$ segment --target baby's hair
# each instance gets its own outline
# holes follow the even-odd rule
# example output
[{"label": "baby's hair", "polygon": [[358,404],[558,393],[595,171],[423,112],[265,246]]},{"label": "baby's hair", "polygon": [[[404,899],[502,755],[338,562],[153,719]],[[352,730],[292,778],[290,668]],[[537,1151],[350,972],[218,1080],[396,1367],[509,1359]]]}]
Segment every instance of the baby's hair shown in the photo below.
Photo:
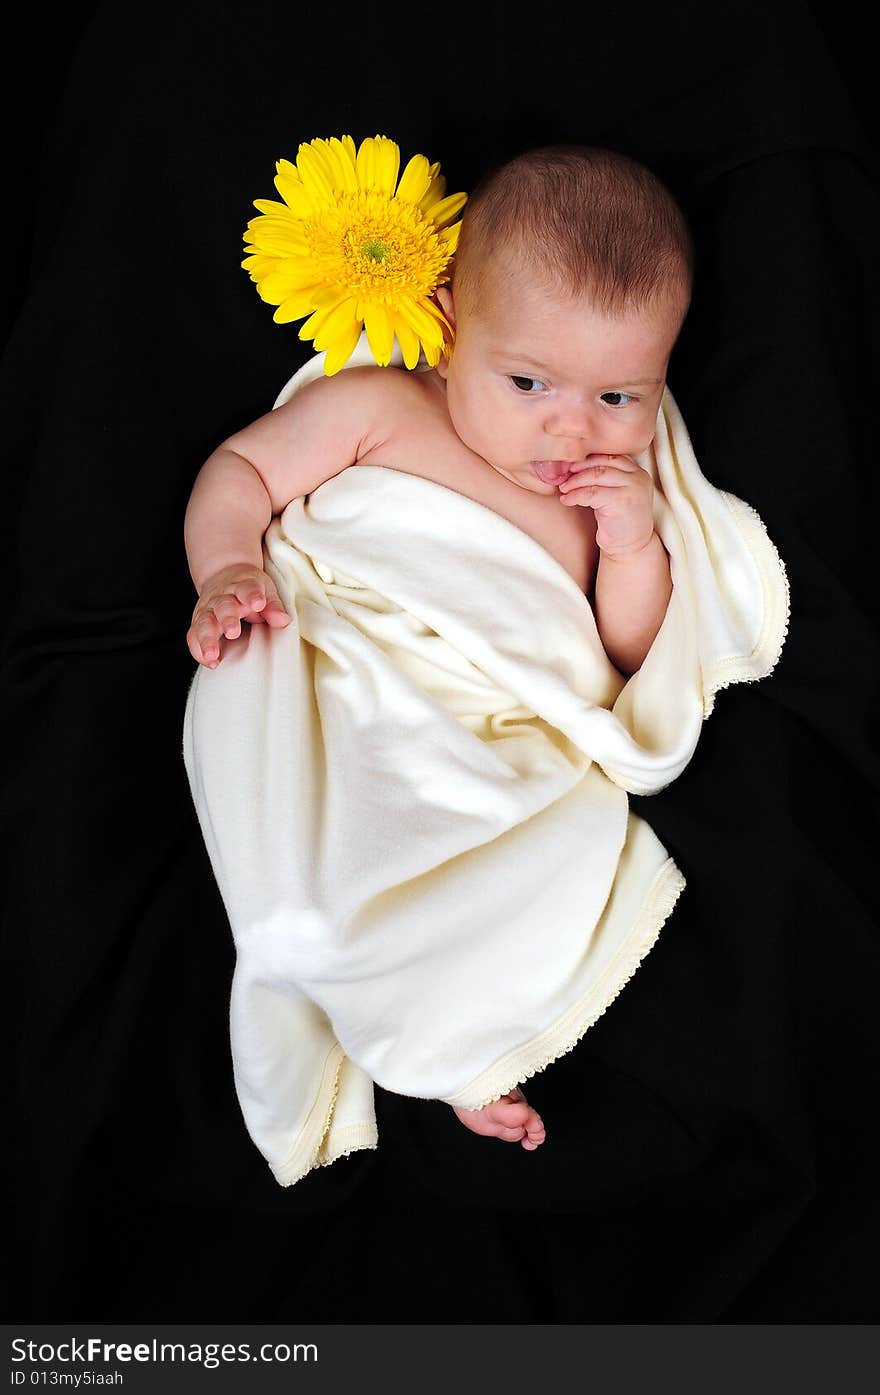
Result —
[{"label": "baby's hair", "polygon": [[556,145],[529,150],[490,171],[476,186],[465,207],[451,284],[457,302],[478,311],[490,278],[494,288],[505,288],[505,268],[511,273],[523,268],[540,283],[568,295],[588,297],[602,312],[610,314],[646,306],[673,297],[684,315],[690,299],[694,262],[693,242],[687,220],[671,192],[653,172],[635,160],[614,150],[580,145]]}]

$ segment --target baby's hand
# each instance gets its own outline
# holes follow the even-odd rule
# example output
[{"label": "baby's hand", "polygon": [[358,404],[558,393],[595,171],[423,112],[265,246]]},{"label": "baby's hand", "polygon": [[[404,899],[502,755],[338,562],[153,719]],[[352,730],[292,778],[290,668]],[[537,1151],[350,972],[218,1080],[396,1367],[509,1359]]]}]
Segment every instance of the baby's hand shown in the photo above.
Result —
[{"label": "baby's hand", "polygon": [[186,638],[189,650],[196,662],[215,669],[221,658],[220,638],[234,639],[241,635],[241,620],[251,623],[263,622],[275,627],[283,627],[290,623],[290,617],[284,609],[273,581],[265,572],[256,566],[242,563],[231,565],[214,574],[203,583]]},{"label": "baby's hand", "polygon": [[558,487],[561,500],[564,504],[588,506],[594,509],[597,525],[596,541],[601,551],[614,555],[624,555],[638,551],[647,545],[653,534],[653,481],[650,475],[628,456],[590,455],[583,463],[576,466],[568,478]]}]

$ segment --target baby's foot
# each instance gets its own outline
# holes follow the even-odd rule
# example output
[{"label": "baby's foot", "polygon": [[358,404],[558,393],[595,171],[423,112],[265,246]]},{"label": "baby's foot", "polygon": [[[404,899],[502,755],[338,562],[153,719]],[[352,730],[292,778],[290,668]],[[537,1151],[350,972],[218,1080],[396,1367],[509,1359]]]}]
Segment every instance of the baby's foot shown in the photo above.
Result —
[{"label": "baby's foot", "polygon": [[545,1140],[545,1131],[541,1118],[527,1102],[517,1086],[506,1094],[478,1110],[470,1110],[453,1106],[454,1112],[465,1126],[478,1134],[501,1138],[506,1141],[520,1141],[526,1150],[534,1150]]}]

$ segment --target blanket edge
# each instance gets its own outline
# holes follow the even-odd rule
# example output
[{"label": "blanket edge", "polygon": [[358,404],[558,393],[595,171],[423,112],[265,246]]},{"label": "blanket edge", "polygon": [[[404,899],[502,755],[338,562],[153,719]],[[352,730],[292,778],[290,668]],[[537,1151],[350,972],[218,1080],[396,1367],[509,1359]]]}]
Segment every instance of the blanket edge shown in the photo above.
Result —
[{"label": "blanket edge", "polygon": [[658,940],[661,929],[672,913],[680,895],[687,885],[685,877],[670,856],[658,870],[644,898],[640,912],[626,941],[599,981],[546,1030],[524,1046],[507,1053],[455,1094],[443,1098],[444,1103],[467,1109],[481,1109],[571,1051],[620,994]]},{"label": "blanket edge", "polygon": [[741,536],[754,561],[761,581],[763,593],[763,621],[760,633],[751,653],[714,660],[703,672],[703,721],[713,713],[716,694],[724,688],[743,682],[757,682],[769,676],[778,664],[788,633],[791,617],[790,585],[785,564],[760,515],[751,505],[732,493],[718,489],[718,493],[729,509]]}]

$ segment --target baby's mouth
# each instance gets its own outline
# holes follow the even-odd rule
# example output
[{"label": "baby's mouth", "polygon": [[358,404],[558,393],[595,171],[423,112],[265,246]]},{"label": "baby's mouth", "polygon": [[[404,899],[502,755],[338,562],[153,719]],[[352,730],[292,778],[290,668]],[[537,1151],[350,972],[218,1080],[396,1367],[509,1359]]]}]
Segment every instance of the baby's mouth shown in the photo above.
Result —
[{"label": "baby's mouth", "polygon": [[571,474],[573,465],[578,462],[553,460],[549,461],[531,461],[530,465],[534,473],[541,481],[555,486],[560,484]]}]

